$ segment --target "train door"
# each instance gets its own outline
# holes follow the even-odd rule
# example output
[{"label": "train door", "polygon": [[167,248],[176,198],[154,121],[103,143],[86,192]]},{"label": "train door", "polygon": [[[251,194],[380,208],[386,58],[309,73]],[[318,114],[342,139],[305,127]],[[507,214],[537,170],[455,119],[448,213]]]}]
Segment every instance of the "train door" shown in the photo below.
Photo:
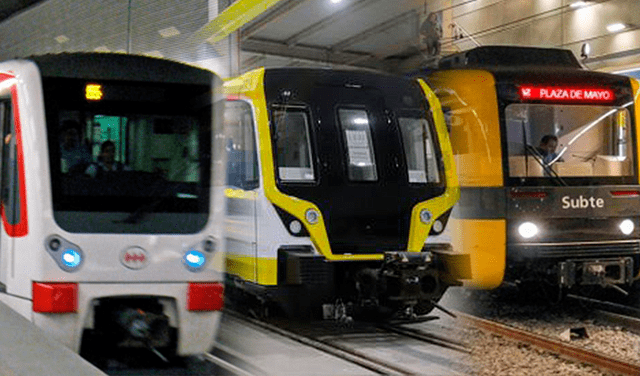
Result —
[{"label": "train door", "polygon": [[229,267],[236,274],[249,281],[257,281],[259,270],[257,250],[257,191],[259,187],[259,174],[252,108],[249,102],[238,100],[226,102],[225,113],[225,126],[229,136],[226,147],[227,155],[227,187],[225,191],[225,196],[227,201],[226,232],[227,247]]},{"label": "train door", "polygon": [[0,234],[0,292],[5,292],[11,279],[16,278],[15,271],[12,265],[15,263],[13,238],[17,236],[24,236],[26,232],[26,209],[22,200],[19,180],[16,142],[17,142],[15,119],[14,97],[15,93],[8,90],[6,92],[0,91],[0,134],[2,138],[0,144],[0,195],[2,230]]},{"label": "train door", "polygon": [[380,90],[356,85],[341,86],[322,86],[315,89],[312,101],[315,105],[312,111],[317,129],[318,158],[320,162],[319,183],[323,188],[319,202],[322,209],[331,220],[327,224],[328,236],[334,252],[340,253],[361,252],[378,252],[382,249],[405,249],[409,223],[405,210],[411,209],[398,204],[396,199],[404,196],[399,188],[407,179],[406,163],[403,158],[402,145],[393,113]]}]

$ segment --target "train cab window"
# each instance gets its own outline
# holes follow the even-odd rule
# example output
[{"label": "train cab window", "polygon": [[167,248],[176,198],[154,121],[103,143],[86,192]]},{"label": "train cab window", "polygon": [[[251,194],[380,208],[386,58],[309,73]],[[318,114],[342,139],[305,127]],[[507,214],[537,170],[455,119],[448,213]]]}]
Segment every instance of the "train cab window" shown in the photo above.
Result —
[{"label": "train cab window", "polygon": [[211,182],[212,107],[210,86],[203,84],[179,84],[114,81],[102,81],[103,96],[98,99],[85,97],[86,80],[45,77],[43,81],[52,186],[54,217],[59,226],[70,232],[131,233],[193,233],[201,230],[207,223]]},{"label": "train cab window", "polygon": [[273,111],[273,118],[275,130],[275,142],[276,160],[279,178],[283,181],[297,182],[307,182],[314,181],[315,177],[312,160],[310,134],[310,124],[308,112],[304,107],[288,106],[276,106]]},{"label": "train cab window", "polygon": [[257,152],[254,131],[254,126],[251,106],[247,102],[239,101],[227,101],[225,105],[224,124],[229,134],[227,142],[227,185],[249,190],[259,187],[259,181]]},{"label": "train cab window", "polygon": [[560,178],[573,177],[621,177],[634,175],[634,144],[631,127],[631,116],[628,109],[621,107],[562,105],[528,104],[510,104],[506,109],[507,146],[509,175],[513,177],[556,177]]},{"label": "train cab window", "polygon": [[2,160],[0,163],[1,172],[0,179],[0,196],[5,218],[8,224],[13,225],[20,223],[20,217],[19,180],[17,161],[17,151],[15,133],[15,126],[13,118],[13,113],[10,98],[0,98],[0,119],[2,127],[2,142],[1,147]]},{"label": "train cab window", "polygon": [[409,180],[410,183],[439,183],[440,181],[438,170],[437,156],[435,150],[434,141],[428,122],[423,118],[405,117],[399,116],[399,122],[405,151]]},{"label": "train cab window", "polygon": [[338,108],[338,114],[339,122],[341,126],[347,150],[348,162],[348,176],[351,181],[374,181],[378,180],[377,173],[369,119],[366,111],[361,109],[356,109]]}]

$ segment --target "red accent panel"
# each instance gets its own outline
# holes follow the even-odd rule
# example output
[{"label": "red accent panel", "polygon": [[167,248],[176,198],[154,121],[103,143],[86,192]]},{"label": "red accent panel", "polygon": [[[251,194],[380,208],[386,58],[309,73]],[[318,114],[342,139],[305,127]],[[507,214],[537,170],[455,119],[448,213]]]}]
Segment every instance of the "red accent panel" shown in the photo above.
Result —
[{"label": "red accent panel", "polygon": [[611,193],[613,196],[620,197],[636,197],[640,196],[640,191],[632,190],[622,190],[620,191],[611,191]]},{"label": "red accent panel", "polygon": [[76,283],[45,283],[33,282],[33,311],[44,313],[72,313],[77,311],[77,291],[78,287]]},{"label": "red accent panel", "polygon": [[187,311],[218,311],[222,309],[224,305],[224,286],[220,283],[189,283],[187,294]]},{"label": "red accent panel", "polygon": [[616,99],[613,89],[603,88],[573,87],[551,86],[539,86],[521,85],[518,92],[521,100],[525,101],[534,100],[538,101],[586,103],[601,102],[612,102]]},{"label": "red accent panel", "polygon": [[[20,204],[20,222],[16,224],[9,224],[5,211],[4,206],[0,207],[0,212],[5,230],[10,237],[22,237],[28,235],[28,223],[27,212],[26,191],[25,178],[24,157],[22,141],[21,124],[19,115],[20,111],[18,103],[18,94],[17,87],[14,83],[11,87],[13,112],[14,118],[17,158]],[[13,75],[0,73],[0,82],[9,79],[16,79]]]}]

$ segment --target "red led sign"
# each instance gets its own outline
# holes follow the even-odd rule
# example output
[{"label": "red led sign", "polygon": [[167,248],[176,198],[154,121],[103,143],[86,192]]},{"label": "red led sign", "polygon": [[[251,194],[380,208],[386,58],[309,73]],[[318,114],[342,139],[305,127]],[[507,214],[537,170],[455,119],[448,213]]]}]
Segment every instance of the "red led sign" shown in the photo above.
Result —
[{"label": "red led sign", "polygon": [[615,95],[613,90],[604,88],[580,88],[570,87],[548,86],[520,86],[519,91],[520,99],[524,101],[530,100],[553,101],[584,102],[611,102],[615,100]]}]

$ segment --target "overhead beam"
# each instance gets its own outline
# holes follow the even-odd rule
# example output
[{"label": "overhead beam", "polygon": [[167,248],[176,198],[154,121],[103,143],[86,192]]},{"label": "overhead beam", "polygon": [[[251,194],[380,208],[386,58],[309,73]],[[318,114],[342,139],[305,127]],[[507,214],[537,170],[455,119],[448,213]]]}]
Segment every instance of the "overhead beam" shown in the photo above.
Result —
[{"label": "overhead beam", "polygon": [[[399,23],[410,20],[414,20],[417,26],[417,21],[419,18],[418,13],[414,10],[410,10],[410,11],[403,13],[384,22],[376,25],[362,32],[335,44],[330,48],[335,51],[342,51],[351,46],[367,39],[375,35],[385,32],[390,29],[398,26]],[[418,28],[416,26],[415,30],[417,35]]]},{"label": "overhead beam", "polygon": [[286,43],[264,39],[250,38],[242,43],[241,47],[242,51],[256,53],[262,53],[270,55],[292,58],[296,58],[340,65],[347,65],[351,61],[358,61],[354,66],[364,67],[372,69],[383,69],[383,63],[378,61],[372,54],[349,51],[334,52],[327,48],[300,45],[293,47],[288,46]]},{"label": "overhead beam", "polygon": [[278,20],[283,17],[295,8],[308,0],[282,0],[276,5],[272,7],[269,11],[264,13],[253,22],[242,29],[241,34],[241,40],[246,40],[265,28],[269,24]]},{"label": "overhead beam", "polygon": [[290,46],[294,46],[304,39],[324,29],[341,18],[351,14],[369,5],[374,2],[381,1],[379,0],[356,0],[356,1],[345,7],[339,11],[334,13],[327,17],[313,24],[288,38],[285,43]]},{"label": "overhead beam", "polygon": [[200,29],[194,33],[192,37],[196,43],[206,41],[213,44],[227,37],[227,36],[269,9],[281,0],[237,0]]}]

